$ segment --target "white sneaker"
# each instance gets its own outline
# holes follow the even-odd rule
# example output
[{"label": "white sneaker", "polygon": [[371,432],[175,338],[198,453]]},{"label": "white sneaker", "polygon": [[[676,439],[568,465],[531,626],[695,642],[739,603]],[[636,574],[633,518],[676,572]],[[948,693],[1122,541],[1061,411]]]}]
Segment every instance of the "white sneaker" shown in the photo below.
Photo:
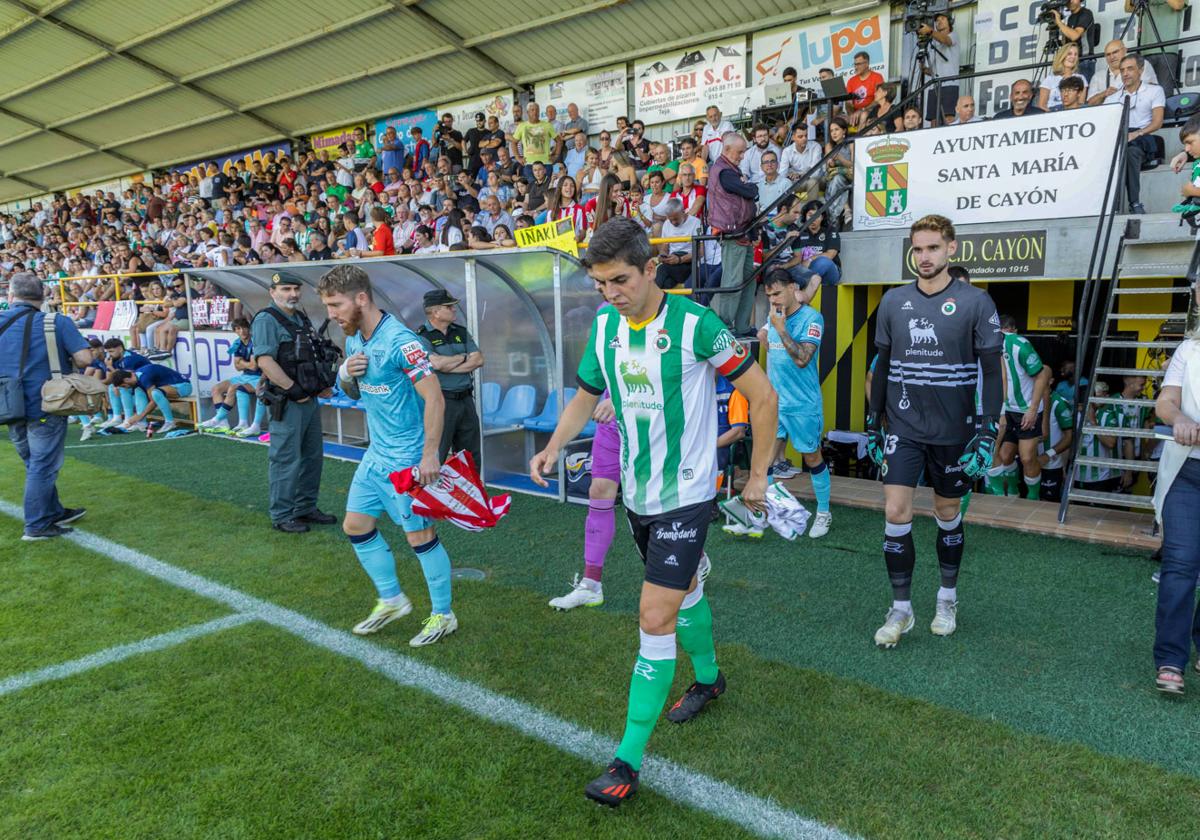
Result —
[{"label": "white sneaker", "polygon": [[913,613],[895,609],[889,609],[885,619],[885,623],[875,632],[874,641],[876,645],[886,648],[894,648],[900,640],[902,635],[908,633],[914,625],[915,621]]},{"label": "white sneaker", "polygon": [[939,599],[936,603],[936,614],[930,626],[931,633],[940,636],[948,636],[954,633],[956,629],[956,614],[957,602]]},{"label": "white sneaker", "polygon": [[211,431],[220,431],[223,427],[226,431],[228,427],[227,419],[214,416],[208,420],[200,423],[198,428]]},{"label": "white sneaker", "polygon": [[106,430],[123,424],[124,420],[123,415],[117,415],[100,424],[99,429]]},{"label": "white sneaker", "polygon": [[378,600],[370,615],[364,620],[353,627],[352,632],[357,635],[369,635],[377,632],[389,623],[410,614],[412,607],[412,603],[407,597],[401,596],[400,602],[395,604],[388,604],[383,599]]},{"label": "white sneaker", "polygon": [[175,429],[177,425],[173,420],[165,423],[156,430],[156,434],[163,435]]},{"label": "white sneaker", "polygon": [[448,614],[433,613],[423,623],[421,632],[410,640],[410,646],[415,647],[430,645],[440,640],[458,629],[458,621],[452,612]]},{"label": "white sneaker", "polygon": [[82,427],[80,439],[81,442],[89,440],[95,433],[96,429],[96,424],[90,423],[85,423]]},{"label": "white sneaker", "polygon": [[121,424],[121,428],[127,431],[146,431],[147,425],[145,421],[140,421],[132,424],[126,423]]},{"label": "white sneaker", "polygon": [[739,537],[745,537],[757,539],[761,539],[764,533],[764,529],[741,524],[736,522],[731,522],[722,528],[723,532],[732,536]]},{"label": "white sneaker", "polygon": [[257,438],[262,432],[261,428],[255,424],[234,431],[234,433],[239,437],[246,438]]},{"label": "white sneaker", "polygon": [[602,585],[598,582],[576,575],[572,583],[572,590],[564,596],[553,598],[548,602],[550,607],[562,611],[568,610],[581,606],[598,606],[604,603]]},{"label": "white sneaker", "polygon": [[832,514],[829,512],[818,512],[814,518],[808,536],[815,539],[823,537],[829,532],[832,521]]},{"label": "white sneaker", "polygon": [[697,575],[700,583],[704,583],[711,573],[712,565],[710,558],[705,551],[701,557],[697,571]]}]

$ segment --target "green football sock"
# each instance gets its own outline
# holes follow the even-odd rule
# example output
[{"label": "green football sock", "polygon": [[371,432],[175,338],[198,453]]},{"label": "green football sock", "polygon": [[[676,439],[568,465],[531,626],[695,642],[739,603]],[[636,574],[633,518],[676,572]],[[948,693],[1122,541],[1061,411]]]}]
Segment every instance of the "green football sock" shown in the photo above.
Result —
[{"label": "green football sock", "polygon": [[696,682],[703,684],[710,685],[717,681],[718,673],[713,636],[711,609],[706,596],[702,594],[697,604],[679,611],[676,633],[679,643],[688,654],[693,664]]},{"label": "green football sock", "polygon": [[967,512],[972,494],[972,491],[968,491],[967,494],[962,497],[960,504],[960,514],[964,516]]},{"label": "green football sock", "polygon": [[1025,476],[1025,480],[1027,491],[1026,498],[1030,500],[1040,500],[1040,486],[1041,478],[1040,474],[1036,477],[1031,479],[1029,476]]},{"label": "green football sock", "polygon": [[985,479],[985,489],[988,494],[1001,496],[1005,495],[1003,467],[993,467],[987,471]]},{"label": "green football sock", "polygon": [[1020,496],[1020,475],[1016,464],[1015,463],[1007,467],[1003,476],[1005,494],[1012,496]]},{"label": "green football sock", "polygon": [[[615,755],[638,771],[649,739],[666,702],[673,681],[676,663],[675,658],[649,659],[644,654],[649,653],[656,656],[665,654],[668,639],[670,652],[674,653],[675,633],[668,636],[649,636],[643,632],[642,650],[637,657],[631,679],[625,732]],[[652,640],[658,652],[647,650],[647,639]]]}]

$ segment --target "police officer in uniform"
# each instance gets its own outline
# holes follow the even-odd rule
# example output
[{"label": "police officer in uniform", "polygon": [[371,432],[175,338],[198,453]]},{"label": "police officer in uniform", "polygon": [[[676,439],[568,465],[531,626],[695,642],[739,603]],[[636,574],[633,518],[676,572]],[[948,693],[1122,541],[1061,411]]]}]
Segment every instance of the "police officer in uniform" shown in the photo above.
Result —
[{"label": "police officer in uniform", "polygon": [[285,274],[272,274],[270,293],[273,304],[257,314],[252,323],[252,344],[257,362],[267,382],[264,394],[271,406],[269,464],[270,517],[274,528],[287,533],[305,533],[313,524],[330,525],[337,523],[336,517],[319,511],[317,504],[323,461],[323,434],[317,397],[323,395],[330,387],[317,371],[319,339],[308,318],[298,307],[302,289],[300,280]]},{"label": "police officer in uniform", "polygon": [[472,372],[484,364],[483,355],[465,327],[454,323],[458,302],[445,289],[426,292],[423,299],[426,321],[418,333],[427,350],[432,365],[437,374],[445,401],[444,423],[439,450],[439,460],[444,462],[450,451],[468,450],[478,467],[480,463],[481,428],[475,405]]}]

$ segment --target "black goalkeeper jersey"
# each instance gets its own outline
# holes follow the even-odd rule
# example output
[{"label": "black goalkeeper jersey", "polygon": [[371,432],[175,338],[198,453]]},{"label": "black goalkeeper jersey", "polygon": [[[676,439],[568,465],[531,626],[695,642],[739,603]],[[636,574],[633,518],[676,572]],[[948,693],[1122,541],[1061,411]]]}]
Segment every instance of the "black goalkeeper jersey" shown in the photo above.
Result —
[{"label": "black goalkeeper jersey", "polygon": [[927,444],[954,444],[967,442],[974,434],[976,421],[976,390],[979,380],[979,356],[1001,351],[1003,341],[996,307],[987,292],[962,281],[953,281],[941,292],[927,297],[914,282],[887,291],[877,309],[876,344],[880,353],[890,359],[886,411],[888,434]]}]

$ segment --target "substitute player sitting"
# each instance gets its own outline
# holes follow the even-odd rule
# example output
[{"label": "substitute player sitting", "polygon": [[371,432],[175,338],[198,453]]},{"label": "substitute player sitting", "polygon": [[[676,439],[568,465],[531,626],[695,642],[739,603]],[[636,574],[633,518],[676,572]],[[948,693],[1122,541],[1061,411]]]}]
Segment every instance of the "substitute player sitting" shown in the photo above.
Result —
[{"label": "substitute player sitting", "polygon": [[[587,797],[615,807],[635,793],[644,750],[669,693],[675,670],[676,638],[691,658],[697,678],[666,716],[675,723],[689,721],[725,690],[725,679],[717,667],[712,632],[712,616],[698,574],[717,484],[715,377],[718,372],[734,382],[749,402],[754,428],[776,428],[776,398],[765,375],[712,310],[679,296],[667,296],[655,283],[655,265],[647,236],[638,222],[621,216],[599,226],[590,242],[586,266],[609,303],[596,314],[578,371],[579,391],[563,411],[549,444],[530,461],[531,480],[546,487],[545,474],[556,468],[561,448],[582,430],[606,387],[611,393],[623,451],[621,482],[628,520],[645,567],[639,614],[641,644],[631,680],[626,728],[615,758],[604,773],[585,787]],[[754,443],[751,473],[741,495],[748,506],[762,510],[773,442],[766,436]]]},{"label": "substitute player sitting", "polygon": [[[941,578],[931,632],[942,637],[955,632],[957,603],[956,583],[965,546],[960,501],[975,479],[991,465],[1002,397],[1000,320],[990,296],[978,287],[956,281],[948,274],[948,262],[957,249],[953,224],[944,216],[928,215],[911,227],[912,254],[919,280],[887,291],[877,310],[876,344],[880,353],[872,381],[868,427],[868,452],[883,474],[885,501],[884,557],[895,598],[883,624],[875,633],[875,644],[891,649],[915,625],[910,592],[916,553],[911,532],[914,490],[924,472],[933,489],[938,535],[936,548]],[[975,388],[982,375],[982,419],[976,423]]]},{"label": "substitute player sitting", "polygon": [[431,613],[409,645],[416,647],[432,644],[458,629],[458,622],[451,608],[451,562],[429,519],[413,514],[411,496],[397,493],[388,478],[389,473],[418,465],[421,485],[436,482],[439,475],[438,448],[441,438],[444,404],[439,382],[417,335],[374,303],[368,275],[359,267],[351,265],[333,268],[322,277],[317,287],[330,318],[339,324],[346,336],[346,358],[338,373],[345,394],[363,403],[371,433],[370,445],[355,473],[349,493],[343,527],[360,562],[376,587],[379,601],[368,617],[352,629],[358,635],[372,634],[412,611],[412,604],[399,587],[394,556],[375,524],[384,510],[403,531],[421,564],[431,599]]},{"label": "substitute player sitting", "polygon": [[777,268],[769,272],[764,287],[769,303],[770,322],[759,331],[759,342],[767,347],[767,373],[779,399],[778,460],[783,459],[789,439],[809,469],[818,510],[808,535],[819,539],[828,533],[832,520],[830,509],[831,479],[822,455],[823,405],[817,353],[823,334],[823,316],[809,304],[819,285],[818,275],[798,265],[788,268]]}]

